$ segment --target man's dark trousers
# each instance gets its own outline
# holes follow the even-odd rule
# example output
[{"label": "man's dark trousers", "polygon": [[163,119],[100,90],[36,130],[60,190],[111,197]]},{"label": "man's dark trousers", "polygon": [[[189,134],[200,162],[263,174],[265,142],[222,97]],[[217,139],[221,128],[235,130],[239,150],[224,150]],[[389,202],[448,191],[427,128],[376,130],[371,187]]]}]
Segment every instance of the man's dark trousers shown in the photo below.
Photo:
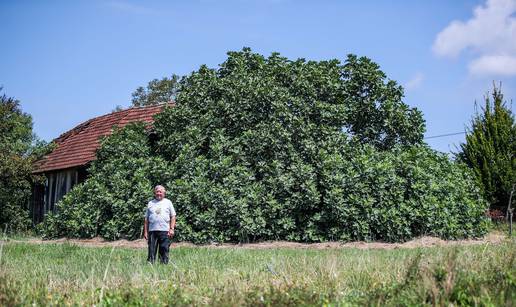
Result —
[{"label": "man's dark trousers", "polygon": [[148,257],[147,262],[154,263],[156,259],[156,255],[159,246],[159,252],[160,262],[164,264],[168,264],[169,258],[169,252],[170,240],[168,236],[168,231],[150,231],[148,239]]}]

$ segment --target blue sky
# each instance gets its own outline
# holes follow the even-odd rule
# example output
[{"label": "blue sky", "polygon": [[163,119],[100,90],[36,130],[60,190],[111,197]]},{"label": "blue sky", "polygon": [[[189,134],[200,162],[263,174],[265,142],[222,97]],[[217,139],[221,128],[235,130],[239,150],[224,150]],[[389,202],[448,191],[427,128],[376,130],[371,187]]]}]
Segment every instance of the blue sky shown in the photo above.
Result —
[{"label": "blue sky", "polygon": [[[474,113],[474,101],[483,101],[483,97],[492,87],[493,81],[502,83],[502,89],[508,101],[516,97],[516,0],[410,1],[346,1],[244,0],[222,1],[209,0],[177,1],[17,1],[1,0],[0,7],[2,48],[0,48],[0,86],[4,86],[4,93],[20,100],[22,109],[33,116],[35,134],[48,141],[87,119],[110,112],[118,105],[129,107],[132,92],[152,79],[176,74],[184,75],[198,69],[202,63],[214,68],[225,60],[227,51],[242,49],[245,45],[266,56],[275,51],[291,59],[302,58],[313,60],[344,59],[350,53],[368,57],[379,64],[388,77],[405,86],[404,102],[423,111],[427,126],[426,137],[464,131]],[[443,152],[453,151],[464,139],[463,135],[426,139],[432,147]]]}]

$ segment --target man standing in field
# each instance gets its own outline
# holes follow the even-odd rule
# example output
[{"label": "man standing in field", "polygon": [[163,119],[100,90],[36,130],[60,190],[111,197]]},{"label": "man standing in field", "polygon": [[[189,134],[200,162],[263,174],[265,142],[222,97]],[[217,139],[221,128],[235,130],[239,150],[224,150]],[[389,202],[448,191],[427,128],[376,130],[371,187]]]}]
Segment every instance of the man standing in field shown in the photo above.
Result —
[{"label": "man standing in field", "polygon": [[144,221],[144,237],[148,242],[148,257],[147,259],[151,264],[155,262],[157,250],[159,245],[159,252],[160,262],[167,265],[169,258],[169,253],[170,239],[173,237],[174,233],[176,218],[176,212],[170,200],[165,197],[166,190],[163,186],[159,185],[154,188],[154,194],[155,198],[148,203]]}]

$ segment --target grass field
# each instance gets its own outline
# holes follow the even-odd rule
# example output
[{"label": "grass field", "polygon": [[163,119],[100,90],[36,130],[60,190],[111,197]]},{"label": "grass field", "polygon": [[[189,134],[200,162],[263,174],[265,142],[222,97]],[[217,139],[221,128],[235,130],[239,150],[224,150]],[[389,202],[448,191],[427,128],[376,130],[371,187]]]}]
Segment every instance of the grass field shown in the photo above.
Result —
[{"label": "grass field", "polygon": [[0,305],[141,305],[288,305],[292,306],[307,305],[450,305],[481,305],[510,306],[516,303],[516,243],[513,239],[497,245],[486,244],[473,246],[383,250],[335,249],[322,250],[306,249],[271,249],[261,250],[230,248],[225,249],[181,247],[171,250],[172,263],[168,265],[149,265],[145,262],[146,251],[142,249],[98,248],[81,247],[69,244],[56,244],[2,243],[0,261]]}]

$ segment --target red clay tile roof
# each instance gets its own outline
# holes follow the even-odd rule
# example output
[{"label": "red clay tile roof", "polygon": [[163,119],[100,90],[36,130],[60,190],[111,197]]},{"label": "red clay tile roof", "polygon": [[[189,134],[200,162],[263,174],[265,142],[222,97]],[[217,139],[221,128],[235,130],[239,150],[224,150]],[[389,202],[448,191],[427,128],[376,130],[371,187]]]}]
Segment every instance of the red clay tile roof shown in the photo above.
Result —
[{"label": "red clay tile roof", "polygon": [[98,138],[111,134],[113,126],[123,127],[131,122],[142,121],[151,124],[153,123],[153,116],[161,111],[165,104],[151,106],[131,108],[129,109],[97,117],[89,120],[64,133],[53,141],[58,145],[52,152],[36,162],[34,173],[38,173],[80,166],[84,165],[96,158],[95,154],[100,144]]}]

